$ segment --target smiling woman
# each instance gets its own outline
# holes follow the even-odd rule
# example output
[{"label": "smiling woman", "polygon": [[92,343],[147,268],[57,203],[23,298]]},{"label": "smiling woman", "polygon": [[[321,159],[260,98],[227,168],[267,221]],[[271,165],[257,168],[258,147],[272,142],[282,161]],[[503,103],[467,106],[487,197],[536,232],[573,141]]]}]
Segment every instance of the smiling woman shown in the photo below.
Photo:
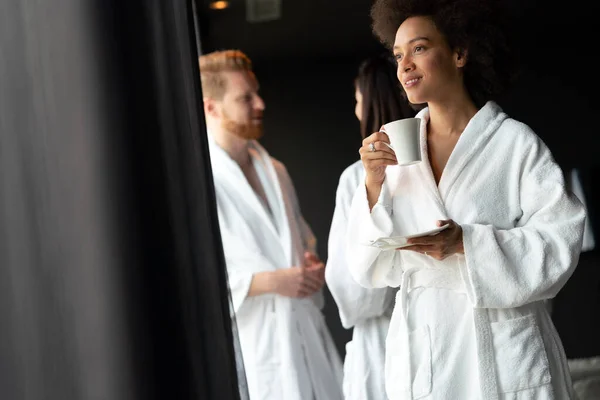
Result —
[{"label": "smiling woman", "polygon": [[[399,167],[385,132],[377,132],[366,138],[359,152],[367,175],[355,194],[348,220],[347,249],[350,273],[362,286],[374,288],[399,287],[386,341],[385,388],[390,399],[446,398],[451,399],[572,399],[574,394],[562,345],[544,302],[560,291],[577,266],[586,214],[582,204],[566,188],[561,170],[543,141],[526,125],[507,116],[492,99],[510,84],[512,76],[506,43],[492,6],[493,0],[377,0],[372,11],[375,33],[393,50],[397,63],[397,74],[410,102],[428,104],[416,117],[421,118],[421,163],[410,167]],[[379,237],[405,236],[448,224],[448,228],[433,236],[411,237],[403,249],[378,249],[359,245]]]},{"label": "smiling woman", "polygon": [[[371,11],[374,32],[380,40],[402,58],[403,54],[402,47],[396,49],[397,45],[402,46],[409,43],[397,43],[398,28],[401,22],[413,17],[426,16],[428,28],[424,37],[411,36],[407,38],[412,46],[409,50],[421,52],[432,45],[439,46],[444,45],[452,51],[457,52],[457,56],[468,57],[469,62],[464,69],[464,83],[476,106],[482,106],[486,100],[499,94],[517,78],[516,58],[502,29],[507,22],[502,9],[493,6],[492,1],[462,0],[459,7],[456,1],[414,0],[399,1],[395,0],[376,1]],[[414,27],[410,33],[414,34]],[[463,53],[468,49],[468,54]]]}]

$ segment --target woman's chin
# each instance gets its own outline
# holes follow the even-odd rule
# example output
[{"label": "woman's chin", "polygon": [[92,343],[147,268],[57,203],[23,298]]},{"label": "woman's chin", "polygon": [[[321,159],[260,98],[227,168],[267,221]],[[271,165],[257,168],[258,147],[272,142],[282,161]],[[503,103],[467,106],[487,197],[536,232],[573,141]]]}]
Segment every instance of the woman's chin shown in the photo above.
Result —
[{"label": "woman's chin", "polygon": [[415,104],[422,104],[428,102],[423,97],[416,94],[413,94],[407,93],[407,99],[410,103]]}]

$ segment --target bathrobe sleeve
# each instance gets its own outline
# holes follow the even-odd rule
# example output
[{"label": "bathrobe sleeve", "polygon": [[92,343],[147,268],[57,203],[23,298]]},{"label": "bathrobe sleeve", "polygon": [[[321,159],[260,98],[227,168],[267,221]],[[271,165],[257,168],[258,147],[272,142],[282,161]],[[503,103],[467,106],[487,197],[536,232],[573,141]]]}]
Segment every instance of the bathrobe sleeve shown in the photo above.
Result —
[{"label": "bathrobe sleeve", "polygon": [[350,329],[359,322],[370,318],[382,316],[389,308],[391,299],[390,294],[391,289],[387,288],[377,289],[367,289],[357,283],[349,272],[349,267],[346,242],[346,234],[348,223],[348,217],[353,196],[357,189],[357,184],[360,183],[356,176],[356,168],[349,167],[341,176],[336,193],[336,203],[328,240],[328,257],[326,271],[326,279],[328,287],[338,307],[342,324],[346,329]]},{"label": "bathrobe sleeve", "polygon": [[[581,249],[585,216],[585,210],[580,201],[566,190],[561,169],[554,161],[549,150],[540,139],[531,132],[527,132],[530,144],[517,151],[522,151],[520,175],[514,182],[518,187],[522,215],[513,229],[499,229],[490,225],[462,224],[465,255],[461,263],[461,273],[466,284],[470,300],[475,308],[510,308],[554,297],[572,274],[578,262]],[[480,201],[494,202],[494,199],[482,197]]]},{"label": "bathrobe sleeve", "polygon": [[231,292],[233,311],[238,312],[246,299],[254,274],[260,272],[276,270],[276,266],[266,257],[262,253],[260,249],[256,244],[256,239],[244,224],[239,222],[244,220],[235,204],[217,194],[217,202],[218,216],[221,236],[227,270],[229,287]]},{"label": "bathrobe sleeve", "polygon": [[355,281],[360,285],[366,288],[383,288],[387,286],[395,287],[399,286],[402,271],[399,264],[401,256],[399,251],[382,251],[376,248],[363,245],[374,238],[391,236],[394,226],[392,219],[392,201],[388,185],[384,182],[379,198],[370,212],[365,183],[361,181],[353,197],[348,220],[348,226],[346,234],[346,249],[348,260],[348,268]]}]

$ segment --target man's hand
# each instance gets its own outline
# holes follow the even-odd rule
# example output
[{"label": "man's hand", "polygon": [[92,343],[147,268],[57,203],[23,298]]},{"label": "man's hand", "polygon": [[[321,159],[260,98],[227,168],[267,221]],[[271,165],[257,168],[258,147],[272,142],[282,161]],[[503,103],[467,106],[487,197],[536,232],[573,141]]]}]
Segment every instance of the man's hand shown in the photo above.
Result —
[{"label": "man's hand", "polygon": [[296,266],[284,269],[279,269],[271,273],[270,278],[270,282],[271,292],[279,294],[283,296],[299,298],[309,296],[320,290],[325,280],[320,276],[324,276],[324,267],[316,265],[307,267],[301,266]]},{"label": "man's hand", "polygon": [[323,287],[325,280],[325,264],[314,254],[307,251],[304,255],[304,262],[302,266],[298,266],[272,271],[268,271],[255,274],[249,290],[248,296],[256,296],[268,293],[274,293],[288,297],[300,298],[310,296],[318,291]]},{"label": "man's hand", "polygon": [[323,262],[314,254],[310,252],[305,252],[304,257],[304,265],[274,271],[271,278],[272,287],[272,291],[278,294],[289,297],[306,297],[311,295],[318,291],[323,287],[325,280],[325,267]]},{"label": "man's hand", "polygon": [[306,251],[304,254],[305,263],[305,267],[312,273],[321,280],[322,286],[325,281],[325,264],[316,254]]}]

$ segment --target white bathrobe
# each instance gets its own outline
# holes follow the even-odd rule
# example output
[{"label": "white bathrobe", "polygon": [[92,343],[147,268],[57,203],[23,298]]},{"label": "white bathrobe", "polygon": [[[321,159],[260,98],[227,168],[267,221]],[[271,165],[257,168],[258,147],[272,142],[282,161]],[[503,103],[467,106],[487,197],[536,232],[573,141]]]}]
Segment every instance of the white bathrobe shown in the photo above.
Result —
[{"label": "white bathrobe", "polygon": [[246,297],[254,273],[302,265],[304,250],[315,251],[315,238],[302,216],[292,182],[283,164],[271,158],[257,142],[252,142],[250,152],[254,166],[267,197],[271,212],[265,207],[248,182],[239,166],[210,138],[210,153],[217,199],[219,222],[226,262],[233,309],[235,313],[249,392],[251,400],[342,400],[342,364],[322,314],[323,296],[321,291],[311,297],[300,299],[271,294]]},{"label": "white bathrobe", "polygon": [[385,392],[384,366],[385,362],[385,342],[396,290],[391,288],[369,289],[359,286],[349,273],[346,249],[346,235],[348,216],[353,196],[359,184],[364,182],[365,174],[362,162],[357,161],[344,170],[340,178],[336,194],[336,203],[328,241],[328,257],[326,271],[326,279],[328,287],[338,307],[342,325],[347,329],[353,328],[352,340],[346,344],[346,356],[344,362],[343,392],[346,400],[387,400]]},{"label": "white bathrobe", "polygon": [[[436,184],[427,158],[426,123],[422,124],[422,162],[413,166],[388,168],[380,197],[370,213],[364,184],[359,186],[351,208],[347,241],[351,272],[356,280],[365,287],[400,287],[386,341],[386,389],[390,399],[512,399],[572,399],[574,397],[563,347],[544,304],[545,299],[553,298],[573,273],[581,250],[585,211],[580,201],[566,191],[562,174],[544,143],[524,124],[507,117],[496,103],[488,102],[468,123],[448,161],[440,181]],[[463,228],[464,255],[454,255],[442,261],[407,250],[382,251],[364,245],[369,239],[422,232],[434,228],[436,220],[452,219]],[[428,108],[417,115],[428,122]]]}]

